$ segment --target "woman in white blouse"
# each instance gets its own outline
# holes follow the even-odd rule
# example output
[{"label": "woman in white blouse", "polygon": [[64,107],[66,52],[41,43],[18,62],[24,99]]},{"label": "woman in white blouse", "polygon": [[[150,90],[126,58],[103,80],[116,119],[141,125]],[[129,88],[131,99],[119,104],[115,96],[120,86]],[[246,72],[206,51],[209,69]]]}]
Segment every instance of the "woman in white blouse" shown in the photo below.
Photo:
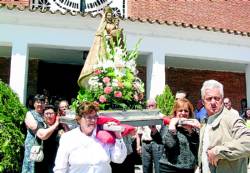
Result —
[{"label": "woman in white blouse", "polygon": [[127,150],[120,133],[115,132],[116,139],[115,144],[111,144],[103,143],[96,138],[97,124],[97,113],[99,109],[98,105],[94,103],[90,102],[82,102],[78,107],[76,111],[76,118],[80,126],[62,135],[60,141],[60,145],[57,154],[55,162],[54,173],[111,173],[110,161],[117,163],[122,163],[125,159],[127,154]]}]

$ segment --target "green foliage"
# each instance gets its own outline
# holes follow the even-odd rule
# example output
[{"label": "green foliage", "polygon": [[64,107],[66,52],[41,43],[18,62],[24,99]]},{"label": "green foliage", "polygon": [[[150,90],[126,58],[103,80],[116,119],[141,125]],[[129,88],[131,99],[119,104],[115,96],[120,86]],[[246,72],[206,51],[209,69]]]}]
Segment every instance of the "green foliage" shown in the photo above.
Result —
[{"label": "green foliage", "polygon": [[175,100],[171,90],[169,86],[167,85],[166,85],[162,94],[156,96],[156,100],[157,106],[160,110],[162,114],[169,116],[170,116],[171,112],[173,107],[174,101]]},{"label": "green foliage", "polygon": [[24,115],[26,114],[27,110],[24,105],[20,103],[19,99],[15,93],[9,88],[9,86],[0,80],[0,173],[7,172],[20,172],[21,168],[21,164],[23,153],[22,147],[24,143],[24,135],[22,132],[22,124],[24,120]]}]

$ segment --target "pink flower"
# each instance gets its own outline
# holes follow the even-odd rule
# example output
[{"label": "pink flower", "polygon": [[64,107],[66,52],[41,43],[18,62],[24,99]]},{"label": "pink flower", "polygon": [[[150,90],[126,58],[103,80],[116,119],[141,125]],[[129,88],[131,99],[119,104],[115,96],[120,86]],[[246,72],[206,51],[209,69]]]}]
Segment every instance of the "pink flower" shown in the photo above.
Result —
[{"label": "pink flower", "polygon": [[95,75],[98,75],[102,73],[103,72],[99,69],[96,69],[94,72]]},{"label": "pink flower", "polygon": [[112,91],[112,87],[108,87],[110,86],[104,88],[104,93],[106,94],[110,94]]},{"label": "pink flower", "polygon": [[103,95],[102,94],[99,98],[99,100],[102,104],[103,103],[107,101],[105,96]]},{"label": "pink flower", "polygon": [[103,82],[107,84],[108,83],[110,82],[110,78],[108,77],[104,77],[103,80]]},{"label": "pink flower", "polygon": [[138,95],[136,93],[133,97],[135,101],[138,101],[139,99]]},{"label": "pink flower", "polygon": [[114,94],[114,96],[119,98],[122,97],[122,92],[120,91],[115,91]]}]

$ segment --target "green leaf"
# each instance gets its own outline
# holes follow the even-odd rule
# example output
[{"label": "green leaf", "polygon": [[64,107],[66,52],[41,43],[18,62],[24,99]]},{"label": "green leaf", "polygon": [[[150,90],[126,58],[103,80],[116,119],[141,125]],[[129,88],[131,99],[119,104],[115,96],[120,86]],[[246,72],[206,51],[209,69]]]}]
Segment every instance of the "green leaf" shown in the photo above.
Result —
[{"label": "green leaf", "polygon": [[24,133],[22,125],[24,121],[24,117],[27,111],[24,105],[20,103],[19,99],[16,94],[12,91],[8,85],[0,81],[0,153],[3,157],[0,161],[0,173],[7,172],[20,172],[21,168],[21,164],[23,157],[21,152],[20,152],[24,142]]},{"label": "green leaf", "polygon": [[156,100],[157,106],[161,111],[161,113],[165,115],[170,116],[172,112],[171,113],[174,103],[174,97],[170,88],[168,85],[166,85],[162,94],[156,96]]}]

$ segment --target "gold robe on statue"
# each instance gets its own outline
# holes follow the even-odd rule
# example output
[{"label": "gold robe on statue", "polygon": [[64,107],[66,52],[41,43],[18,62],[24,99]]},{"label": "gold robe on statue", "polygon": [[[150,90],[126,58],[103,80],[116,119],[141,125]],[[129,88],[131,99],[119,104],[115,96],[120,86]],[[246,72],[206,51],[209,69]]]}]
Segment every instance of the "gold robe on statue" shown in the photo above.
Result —
[{"label": "gold robe on statue", "polygon": [[104,36],[105,38],[114,40],[111,38],[117,36],[116,32],[113,31],[118,31],[122,34],[122,29],[119,29],[118,26],[117,19],[115,19],[112,13],[112,9],[110,7],[106,7],[101,22],[95,35],[94,41],[92,46],[90,49],[85,62],[78,79],[78,85],[81,87],[87,87],[89,78],[90,78],[94,71],[94,65],[98,64],[99,58],[106,58],[106,54],[105,41]]}]

